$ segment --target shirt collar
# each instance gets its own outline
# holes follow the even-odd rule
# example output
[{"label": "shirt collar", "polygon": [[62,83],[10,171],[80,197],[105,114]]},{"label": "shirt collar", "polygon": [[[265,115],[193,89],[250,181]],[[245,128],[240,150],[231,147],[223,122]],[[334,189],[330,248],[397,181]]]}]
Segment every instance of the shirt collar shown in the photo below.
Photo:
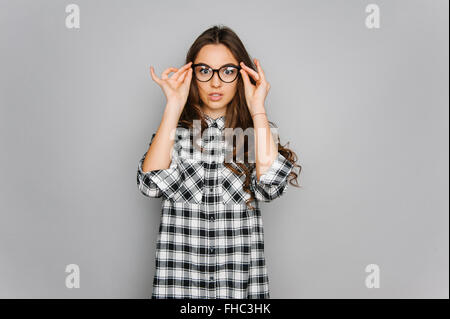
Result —
[{"label": "shirt collar", "polygon": [[225,125],[225,115],[222,116],[218,118],[214,119],[205,114],[204,115],[205,119],[208,125],[208,127],[218,127],[222,131]]}]

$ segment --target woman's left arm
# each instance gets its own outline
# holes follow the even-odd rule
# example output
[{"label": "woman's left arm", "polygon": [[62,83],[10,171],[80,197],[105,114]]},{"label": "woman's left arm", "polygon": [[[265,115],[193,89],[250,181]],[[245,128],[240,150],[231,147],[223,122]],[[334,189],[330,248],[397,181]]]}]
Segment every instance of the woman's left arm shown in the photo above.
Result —
[{"label": "woman's left arm", "polygon": [[[241,61],[241,72],[244,82],[247,105],[253,120],[254,128],[255,155],[256,161],[256,167],[255,171],[252,175],[252,182],[251,184],[257,200],[268,202],[280,196],[286,191],[288,183],[287,179],[294,165],[278,152],[278,146],[275,142],[270,128],[264,104],[267,95],[270,88],[270,84],[266,80],[264,72],[258,60],[254,59],[258,72],[248,67]],[[249,75],[255,80],[256,86],[250,83]]]},{"label": "woman's left arm", "polygon": [[252,113],[252,117],[254,126],[254,133],[256,172],[256,176],[259,181],[260,176],[266,173],[272,165],[278,154],[278,148],[274,141],[263,104],[257,108],[254,109],[254,113]]},{"label": "woman's left arm", "polygon": [[[278,155],[278,148],[272,136],[264,104],[267,95],[270,89],[270,85],[267,81],[263,70],[258,60],[254,59],[255,64],[258,72],[247,66],[242,62],[240,63],[242,68],[241,72],[243,79],[247,104],[253,121],[254,131],[254,135],[256,167],[256,175],[258,181],[261,175],[265,174],[269,169]],[[256,86],[250,82],[249,75],[253,78],[256,83]]]}]

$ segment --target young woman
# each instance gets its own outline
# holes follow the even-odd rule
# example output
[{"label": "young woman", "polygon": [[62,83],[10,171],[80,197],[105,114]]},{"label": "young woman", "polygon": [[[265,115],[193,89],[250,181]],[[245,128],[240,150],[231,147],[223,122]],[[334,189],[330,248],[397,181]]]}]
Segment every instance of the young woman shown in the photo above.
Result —
[{"label": "young woman", "polygon": [[[156,250],[156,268],[154,277],[152,298],[270,298],[268,273],[265,262],[263,224],[258,201],[268,202],[282,195],[287,189],[288,181],[299,188],[297,178],[302,166],[296,164],[297,156],[293,151],[276,143],[268,119],[264,103],[270,87],[260,63],[255,59],[255,68],[241,40],[230,28],[214,26],[201,34],[192,45],[186,57],[186,64],[180,68],[168,68],[158,77],[150,66],[152,79],[161,87],[167,98],[167,102],[159,127],[152,137],[149,148],[139,161],[137,175],[137,182],[140,192],[149,197],[163,197],[161,222]],[[238,138],[236,145],[228,139],[229,131]],[[233,161],[238,154],[244,154],[244,161]]]}]

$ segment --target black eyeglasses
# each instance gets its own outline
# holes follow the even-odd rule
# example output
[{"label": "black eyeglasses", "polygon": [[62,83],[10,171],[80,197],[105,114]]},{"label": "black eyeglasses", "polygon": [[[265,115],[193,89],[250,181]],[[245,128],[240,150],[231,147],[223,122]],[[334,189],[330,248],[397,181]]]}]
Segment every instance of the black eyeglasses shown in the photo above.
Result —
[{"label": "black eyeglasses", "polygon": [[192,66],[194,75],[197,80],[203,82],[208,82],[213,76],[216,71],[221,81],[228,83],[233,82],[238,76],[240,72],[241,67],[233,64],[227,64],[223,66],[218,69],[213,69],[206,64],[202,63],[198,64],[193,64]]}]

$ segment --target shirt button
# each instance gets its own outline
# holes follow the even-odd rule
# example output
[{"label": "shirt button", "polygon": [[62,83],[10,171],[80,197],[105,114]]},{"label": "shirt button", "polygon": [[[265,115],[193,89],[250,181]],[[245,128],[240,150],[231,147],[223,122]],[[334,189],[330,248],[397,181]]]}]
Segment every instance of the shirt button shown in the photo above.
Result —
[{"label": "shirt button", "polygon": [[210,248],[210,253],[214,253],[215,248],[214,250],[214,248]]},{"label": "shirt button", "polygon": [[211,216],[210,219],[210,221],[214,221],[214,216]]},{"label": "shirt button", "polygon": [[209,279],[211,280],[209,281],[211,281],[215,280],[214,279],[213,275],[212,277],[211,275]]}]

